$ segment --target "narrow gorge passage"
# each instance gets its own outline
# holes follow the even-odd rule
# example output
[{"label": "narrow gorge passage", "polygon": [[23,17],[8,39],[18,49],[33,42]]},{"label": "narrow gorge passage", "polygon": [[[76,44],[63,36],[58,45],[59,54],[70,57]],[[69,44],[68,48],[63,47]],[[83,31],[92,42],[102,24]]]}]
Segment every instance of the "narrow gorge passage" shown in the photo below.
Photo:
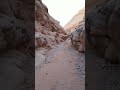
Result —
[{"label": "narrow gorge passage", "polygon": [[46,58],[46,62],[45,62],[42,64],[36,66],[35,73],[35,90],[85,90],[85,75],[84,77],[85,71],[85,67],[84,54],[82,54],[75,50],[71,44],[70,40],[66,40],[65,42],[60,43],[60,44],[55,46],[54,48],[47,52]]}]

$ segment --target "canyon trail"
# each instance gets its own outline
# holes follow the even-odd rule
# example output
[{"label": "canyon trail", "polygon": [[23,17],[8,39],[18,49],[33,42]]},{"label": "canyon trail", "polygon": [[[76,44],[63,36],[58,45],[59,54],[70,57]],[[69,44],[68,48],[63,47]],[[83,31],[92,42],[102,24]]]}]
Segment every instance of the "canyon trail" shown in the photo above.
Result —
[{"label": "canyon trail", "polygon": [[82,54],[75,50],[72,46],[70,42],[70,40],[66,40],[66,41],[61,43],[61,44],[55,46],[54,48],[47,52],[46,57],[46,61],[42,64],[37,65],[35,68],[35,90],[85,90],[85,60],[84,54]]}]

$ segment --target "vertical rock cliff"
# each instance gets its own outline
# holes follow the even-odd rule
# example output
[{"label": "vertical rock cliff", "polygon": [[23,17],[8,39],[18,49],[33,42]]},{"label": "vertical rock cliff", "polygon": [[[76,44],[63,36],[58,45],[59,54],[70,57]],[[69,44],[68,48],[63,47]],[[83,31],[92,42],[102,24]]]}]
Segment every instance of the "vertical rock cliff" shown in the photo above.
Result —
[{"label": "vertical rock cliff", "polygon": [[[0,77],[0,90],[29,90],[29,89],[33,90],[34,86],[34,48],[34,0],[1,0],[0,7],[0,72],[1,70]],[[32,81],[33,81],[33,82],[29,82]],[[29,87],[26,87],[27,86]]]},{"label": "vertical rock cliff", "polygon": [[120,44],[119,37],[120,31],[119,33],[120,25],[119,27],[120,17],[119,18],[120,9],[119,11],[120,5],[119,7],[120,1],[118,0],[106,0],[101,4],[100,4],[88,13],[88,15],[86,15],[86,29],[88,40],[90,44],[99,55],[100,56],[106,59],[110,60],[114,62],[120,62],[120,56],[119,58],[120,51],[119,53],[120,46],[119,48]]},{"label": "vertical rock cliff", "polygon": [[36,65],[37,65],[42,62],[45,61],[45,57],[46,59],[45,55],[47,51],[48,50],[54,47],[54,45],[59,44],[65,40],[66,38],[67,40],[67,34],[64,30],[62,26],[61,26],[59,21],[55,20],[52,16],[49,15],[49,11],[47,7],[43,4],[41,0],[35,0],[35,39],[36,55],[36,63],[35,61]]},{"label": "vertical rock cliff", "polygon": [[66,34],[66,33],[63,28],[60,24],[59,21],[55,20],[52,16],[49,15],[49,11],[47,7],[43,4],[41,0],[36,0],[35,3],[35,44],[36,48],[45,47],[51,47],[51,46],[61,42],[65,40]]}]

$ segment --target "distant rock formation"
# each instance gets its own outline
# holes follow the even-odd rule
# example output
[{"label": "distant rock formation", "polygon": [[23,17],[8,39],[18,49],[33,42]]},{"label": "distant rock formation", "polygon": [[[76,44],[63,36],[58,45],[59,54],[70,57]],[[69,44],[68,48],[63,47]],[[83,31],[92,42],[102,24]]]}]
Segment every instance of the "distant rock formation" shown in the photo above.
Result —
[{"label": "distant rock formation", "polygon": [[75,32],[75,28],[76,30],[79,26],[84,17],[85,13],[85,8],[82,9],[75,15],[73,17],[64,27],[65,31],[67,31],[69,33],[73,32],[74,30]]}]

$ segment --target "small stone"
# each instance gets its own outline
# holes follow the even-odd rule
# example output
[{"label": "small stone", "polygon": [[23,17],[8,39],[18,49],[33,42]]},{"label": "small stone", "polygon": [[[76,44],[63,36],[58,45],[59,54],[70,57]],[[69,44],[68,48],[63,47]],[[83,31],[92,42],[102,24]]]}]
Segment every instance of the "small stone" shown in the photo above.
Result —
[{"label": "small stone", "polygon": [[47,75],[48,75],[48,73],[44,73]]}]

